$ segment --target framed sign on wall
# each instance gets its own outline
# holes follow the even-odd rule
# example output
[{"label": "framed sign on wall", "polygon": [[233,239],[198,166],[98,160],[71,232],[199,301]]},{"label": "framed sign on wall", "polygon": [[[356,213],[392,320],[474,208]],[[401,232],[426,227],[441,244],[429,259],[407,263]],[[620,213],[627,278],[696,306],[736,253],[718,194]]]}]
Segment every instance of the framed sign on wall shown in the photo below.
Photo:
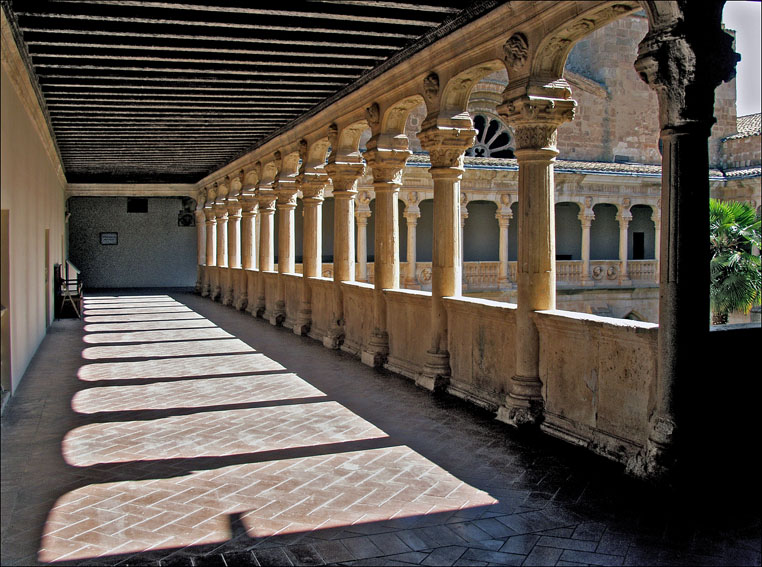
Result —
[{"label": "framed sign on wall", "polygon": [[118,245],[118,232],[100,232],[100,245]]}]

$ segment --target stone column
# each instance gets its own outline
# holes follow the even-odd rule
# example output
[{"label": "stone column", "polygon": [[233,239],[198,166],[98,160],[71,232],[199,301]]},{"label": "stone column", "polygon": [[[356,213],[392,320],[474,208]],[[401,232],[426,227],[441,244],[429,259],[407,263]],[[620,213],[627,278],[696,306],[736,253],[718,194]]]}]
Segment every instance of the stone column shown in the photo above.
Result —
[{"label": "stone column", "polygon": [[[213,206],[210,205],[204,208],[204,213],[206,220],[206,253],[205,255],[207,268],[216,266],[216,218]],[[211,272],[207,269],[204,285],[202,292],[202,297],[208,297],[212,293],[211,284]]]},{"label": "stone column", "polygon": [[627,198],[620,209],[617,219],[619,223],[620,232],[619,237],[619,284],[622,286],[630,286],[632,283],[629,277],[628,266],[628,228],[629,224],[632,219],[632,214],[629,208],[630,204]]},{"label": "stone column", "polygon": [[467,195],[461,192],[460,199],[460,215],[458,237],[458,255],[460,263],[460,270],[462,286],[463,289],[467,289],[466,272],[464,252],[464,233],[465,223],[468,216],[467,204],[468,200]]},{"label": "stone column", "polygon": [[194,212],[197,231],[197,278],[195,286],[195,292],[201,294],[203,290],[204,282],[204,266],[206,262],[206,251],[205,218],[203,209],[198,209]]},{"label": "stone column", "polygon": [[241,214],[241,204],[234,198],[228,198],[227,202],[228,218],[228,265],[229,277],[222,301],[223,305],[232,305],[234,300],[236,275],[233,269],[241,268],[240,234]]},{"label": "stone column", "polygon": [[368,282],[367,259],[367,227],[368,221],[372,214],[367,202],[363,203],[363,200],[361,199],[362,193],[357,195],[358,205],[355,215],[357,226],[357,271],[356,276],[358,281]]},{"label": "stone column", "polygon": [[593,199],[587,198],[584,209],[579,213],[578,218],[581,222],[582,234],[581,248],[582,266],[581,282],[582,286],[593,286],[594,282],[590,270],[590,255],[591,233],[591,225],[595,217],[594,213],[591,207]]},{"label": "stone column", "polygon": [[255,267],[255,258],[256,254],[255,239],[255,222],[258,212],[258,204],[255,200],[245,198],[242,203],[241,240],[241,267],[244,269],[251,269]]},{"label": "stone column", "polygon": [[[667,476],[677,463],[680,452],[679,431],[682,421],[697,394],[691,387],[696,373],[696,353],[707,352],[709,341],[709,270],[710,251],[707,245],[709,229],[708,139],[714,120],[714,88],[735,75],[735,64],[739,57],[732,49],[733,38],[721,29],[722,3],[707,5],[680,4],[680,16],[650,31],[640,43],[635,67],[640,76],[658,95],[662,146],[662,181],[661,200],[663,229],[660,233],[660,282],[657,384],[654,393],[649,437],[642,472],[651,477]],[[684,21],[693,21],[691,26],[684,25]]]},{"label": "stone column", "polygon": [[311,303],[311,287],[307,278],[319,277],[322,272],[322,206],[324,199],[324,193],[328,180],[325,174],[313,174],[305,177],[302,187],[304,212],[303,237],[303,290],[300,309],[296,323],[292,329],[295,334],[305,335],[310,331],[312,318]]},{"label": "stone column", "polygon": [[514,217],[508,206],[506,211],[502,210],[497,212],[495,216],[498,221],[500,234],[499,241],[499,259],[500,265],[499,269],[498,284],[499,289],[508,289],[510,285],[508,256],[509,234],[509,230],[510,220]]},{"label": "stone column", "polygon": [[260,227],[259,242],[259,281],[256,305],[251,314],[262,318],[266,307],[265,298],[265,292],[266,288],[263,273],[273,271],[274,265],[274,241],[273,237],[276,196],[272,190],[266,189],[261,189],[257,191],[257,198],[259,206],[259,215],[258,215]]},{"label": "stone column", "polygon": [[228,232],[227,228],[228,220],[228,212],[225,204],[215,204],[215,213],[217,221],[217,253],[216,257],[217,275],[217,283],[211,295],[212,300],[222,299],[222,286],[224,278],[224,272],[228,265]]},{"label": "stone column", "polygon": [[407,270],[404,282],[404,287],[410,289],[420,289],[420,285],[417,280],[416,275],[416,257],[417,223],[420,216],[420,211],[417,205],[409,204],[405,211],[404,216],[407,222]]},{"label": "stone column", "polygon": [[[358,180],[365,173],[365,165],[361,162],[338,162],[334,159],[327,164],[325,169],[333,184],[334,208],[334,281],[335,285],[333,319],[333,326],[323,340],[324,345],[328,348],[337,349],[341,344],[345,335],[344,328],[343,294],[341,288],[340,281],[355,281],[354,206]],[[364,237],[367,224],[363,226]],[[367,258],[367,249],[365,253]]]},{"label": "stone column", "polygon": [[659,281],[660,265],[660,253],[661,231],[661,207],[660,206],[652,208],[652,219],[654,223],[654,256],[656,263],[657,282]]},{"label": "stone column", "polygon": [[427,360],[422,373],[415,383],[431,391],[444,389],[449,384],[450,373],[447,314],[443,298],[461,295],[461,222],[463,218],[461,206],[460,181],[463,176],[465,151],[473,145],[476,132],[473,128],[442,128],[435,125],[428,127],[424,121],[424,129],[417,135],[424,150],[429,151],[431,166],[430,171],[434,186],[433,214],[431,325],[431,346],[427,353]]},{"label": "stone column", "polygon": [[394,138],[394,147],[378,147],[379,136],[375,135],[368,141],[365,159],[372,172],[375,197],[374,284],[374,329],[369,343],[361,354],[361,362],[376,367],[384,366],[387,358],[389,346],[385,300],[382,290],[399,288],[399,258],[398,195],[402,180],[402,173],[408,157],[413,153],[407,149],[407,140],[402,148],[402,138]]},{"label": "stone column", "polygon": [[[278,233],[279,237],[278,248],[278,274],[295,273],[295,246],[294,213],[296,206],[296,199],[297,187],[293,181],[279,180],[276,184],[275,192],[277,196],[277,207],[279,215],[279,222]],[[281,325],[286,319],[285,296],[285,283],[282,277],[278,280],[278,296],[273,313],[271,314],[270,321],[271,325]]]},{"label": "stone column", "polygon": [[519,167],[519,218],[516,332],[516,375],[511,377],[507,385],[508,394],[498,413],[498,420],[517,426],[528,424],[538,425],[542,418],[544,404],[541,390],[539,350],[539,334],[532,318],[533,311],[554,309],[556,304],[556,276],[554,202],[555,192],[553,163],[558,152],[556,145],[557,128],[562,123],[573,118],[576,102],[570,99],[549,98],[525,95],[508,100],[499,107],[499,112],[516,131],[516,156]]}]

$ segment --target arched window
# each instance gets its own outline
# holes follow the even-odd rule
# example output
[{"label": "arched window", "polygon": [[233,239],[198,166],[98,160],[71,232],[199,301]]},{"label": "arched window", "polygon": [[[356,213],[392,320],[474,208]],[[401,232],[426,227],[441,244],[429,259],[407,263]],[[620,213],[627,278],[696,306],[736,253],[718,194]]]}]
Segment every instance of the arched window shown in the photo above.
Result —
[{"label": "arched window", "polygon": [[474,146],[465,152],[467,156],[480,157],[514,158],[514,141],[510,130],[498,119],[482,114],[477,114],[474,118],[474,126],[477,131]]}]

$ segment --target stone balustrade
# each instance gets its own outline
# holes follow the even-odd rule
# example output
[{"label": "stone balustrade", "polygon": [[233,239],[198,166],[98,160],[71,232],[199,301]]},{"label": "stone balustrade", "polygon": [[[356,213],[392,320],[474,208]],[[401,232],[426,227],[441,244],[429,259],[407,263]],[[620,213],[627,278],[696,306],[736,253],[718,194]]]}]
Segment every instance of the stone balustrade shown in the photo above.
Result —
[{"label": "stone balustrade", "polygon": [[[551,310],[532,314],[540,336],[540,373],[545,410],[542,429],[552,435],[583,446],[625,465],[632,472],[640,474],[649,432],[648,416],[656,373],[658,325],[571,312]],[[507,392],[507,380],[515,371],[516,304],[468,297],[449,297],[444,300],[448,321],[451,377],[445,391],[490,411],[497,411]],[[325,277],[305,278],[300,274],[201,265],[202,281],[214,286],[223,271],[231,279],[234,298],[264,288],[265,298],[263,319],[292,329],[297,319],[304,285],[310,285],[312,312],[308,336],[322,343],[331,331],[335,288],[333,280]],[[384,368],[414,380],[420,377],[426,362],[430,328],[419,323],[428,319],[431,306],[431,292],[406,289],[388,289],[383,291],[387,312],[389,351]],[[358,357],[372,340],[373,314],[369,307],[374,289],[370,283],[341,282],[344,322],[340,349]],[[480,262],[472,272],[485,279],[497,277],[498,262]],[[278,323],[271,318],[280,289],[284,289],[285,317]],[[641,261],[633,274],[649,273],[655,261]],[[613,261],[593,261],[592,267],[614,265]],[[252,313],[256,299],[243,307]],[[557,262],[577,267],[581,262]],[[425,262],[417,270],[427,269]]]}]

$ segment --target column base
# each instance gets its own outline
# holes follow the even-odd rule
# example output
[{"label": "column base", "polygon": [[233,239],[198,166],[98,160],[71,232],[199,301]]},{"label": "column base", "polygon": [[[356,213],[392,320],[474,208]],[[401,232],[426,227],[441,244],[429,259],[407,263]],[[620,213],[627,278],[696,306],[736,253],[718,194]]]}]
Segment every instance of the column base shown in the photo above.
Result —
[{"label": "column base", "polygon": [[201,292],[201,296],[204,297],[209,297],[210,295],[210,286],[208,283],[203,285]]},{"label": "column base", "polygon": [[507,400],[505,405],[499,407],[496,417],[497,420],[517,428],[523,428],[530,427],[532,428],[539,427],[543,420],[544,403],[540,400],[531,401],[528,406],[514,406]]},{"label": "column base", "polygon": [[663,416],[656,416],[651,419],[650,427],[651,431],[645,447],[642,461],[637,464],[638,470],[628,471],[635,474],[663,484],[668,484],[675,470],[676,459],[674,439],[676,426],[673,420]]},{"label": "column base", "polygon": [[310,308],[304,308],[299,311],[296,321],[294,322],[293,329],[294,334],[305,336],[309,334],[311,327],[312,318],[311,317],[312,313]]},{"label": "column base", "polygon": [[277,300],[273,311],[269,317],[270,324],[274,326],[281,326],[283,323],[286,317],[285,302],[282,300]]},{"label": "column base", "polygon": [[334,350],[338,350],[344,342],[345,334],[344,327],[337,325],[330,330],[323,338],[323,346],[330,349]]},{"label": "column base", "polygon": [[422,374],[416,377],[416,385],[432,392],[438,392],[442,391],[449,385],[451,373],[449,362],[449,352],[434,352],[430,350],[427,353],[427,359]]},{"label": "column base", "polygon": [[417,290],[421,290],[421,286],[417,279],[405,279],[402,286],[403,288],[408,289]]},{"label": "column base", "polygon": [[362,363],[375,368],[382,368],[387,360],[389,352],[388,332],[376,330],[372,335],[367,348],[361,352],[361,361]]},{"label": "column base", "polygon": [[509,384],[509,392],[505,398],[505,403],[498,410],[497,419],[502,422],[517,427],[538,427],[544,419],[544,400],[541,393],[542,383],[538,377],[516,375],[511,377]]},{"label": "column base", "polygon": [[246,310],[248,306],[248,298],[246,293],[242,293],[238,298],[235,304],[235,308],[240,311],[246,311]]},{"label": "column base", "polygon": [[213,301],[217,301],[220,299],[221,293],[221,287],[216,285],[210,293],[210,297]]},{"label": "column base", "polygon": [[593,287],[595,284],[594,280],[591,278],[583,278],[580,283],[582,287]]},{"label": "column base", "polygon": [[619,285],[625,287],[630,287],[633,285],[632,280],[628,278],[624,278],[619,281]]},{"label": "column base", "polygon": [[259,296],[255,305],[251,312],[253,317],[261,318],[265,318],[266,306],[265,296]]},{"label": "column base", "polygon": [[232,305],[234,300],[233,295],[233,290],[231,289],[227,289],[224,294],[221,303],[226,306],[230,306]]}]

